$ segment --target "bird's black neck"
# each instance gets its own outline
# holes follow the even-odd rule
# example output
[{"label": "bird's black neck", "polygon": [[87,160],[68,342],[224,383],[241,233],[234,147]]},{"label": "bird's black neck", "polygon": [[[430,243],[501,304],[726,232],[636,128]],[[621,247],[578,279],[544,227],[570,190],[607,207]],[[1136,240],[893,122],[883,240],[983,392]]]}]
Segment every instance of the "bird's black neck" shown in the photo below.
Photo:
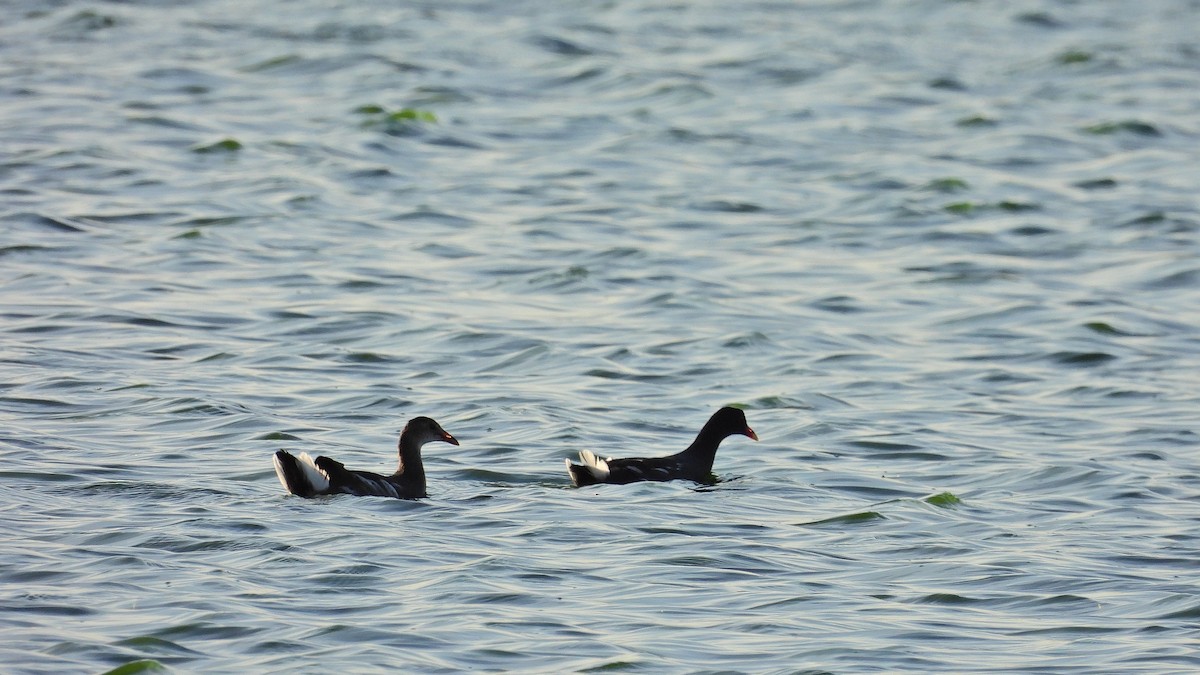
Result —
[{"label": "bird's black neck", "polygon": [[693,442],[682,454],[698,462],[706,462],[710,467],[714,461],[717,450],[720,444],[728,434],[721,433],[711,421],[702,428]]},{"label": "bird's black neck", "polygon": [[424,491],[425,481],[425,475],[421,455],[421,446],[405,438],[401,438],[399,445],[399,464],[394,477],[400,478],[407,484],[420,486]]}]

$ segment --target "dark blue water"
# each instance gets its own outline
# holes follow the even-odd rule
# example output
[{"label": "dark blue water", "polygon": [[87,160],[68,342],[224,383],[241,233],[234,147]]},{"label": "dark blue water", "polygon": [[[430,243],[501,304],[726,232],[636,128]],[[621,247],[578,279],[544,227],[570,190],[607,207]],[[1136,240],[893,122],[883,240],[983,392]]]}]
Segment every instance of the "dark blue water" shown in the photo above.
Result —
[{"label": "dark blue water", "polygon": [[[509,3],[194,2],[172,3],[9,2],[0,20],[0,636],[7,672],[329,672],[912,672],[1169,673],[1200,669],[1200,452],[1196,432],[1200,354],[1200,56],[1195,2]],[[282,492],[269,458],[279,448],[334,456],[355,469],[391,470],[397,431],[414,415],[432,415],[463,444],[426,447],[430,499],[296,498]],[[612,456],[669,454],[684,448],[714,409],[739,403],[762,441],[731,437],[717,454],[715,487],[676,483],[571,489],[561,461],[585,449]]]}]

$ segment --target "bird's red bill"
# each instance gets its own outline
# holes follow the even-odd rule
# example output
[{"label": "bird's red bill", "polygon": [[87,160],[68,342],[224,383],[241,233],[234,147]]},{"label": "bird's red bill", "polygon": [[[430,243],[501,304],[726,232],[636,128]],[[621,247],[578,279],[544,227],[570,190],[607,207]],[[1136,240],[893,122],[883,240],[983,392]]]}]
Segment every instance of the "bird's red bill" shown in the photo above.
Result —
[{"label": "bird's red bill", "polygon": [[752,428],[747,427],[743,433],[747,436],[756,441],[759,441],[758,437]]}]

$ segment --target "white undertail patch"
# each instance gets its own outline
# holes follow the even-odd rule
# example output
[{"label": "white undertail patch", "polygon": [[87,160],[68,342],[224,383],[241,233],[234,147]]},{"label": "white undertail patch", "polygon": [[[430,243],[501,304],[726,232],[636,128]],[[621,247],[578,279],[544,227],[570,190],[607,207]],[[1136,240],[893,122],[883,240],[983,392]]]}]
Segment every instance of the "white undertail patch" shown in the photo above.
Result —
[{"label": "white undertail patch", "polygon": [[[314,459],[306,451],[294,456],[298,460],[297,464],[315,492],[321,492],[329,488],[330,482],[328,475],[316,466]],[[286,481],[280,460],[277,456],[273,458],[276,474],[285,489],[290,489]]]},{"label": "white undertail patch", "polygon": [[603,480],[609,476],[609,470],[607,461],[600,458],[592,452],[587,450],[582,450],[579,454],[581,460],[593,475],[599,480]]},{"label": "white undertail patch", "polygon": [[317,466],[314,459],[306,452],[301,452],[298,456],[301,467],[314,490],[320,492],[328,489],[330,485],[330,480],[328,474]]}]

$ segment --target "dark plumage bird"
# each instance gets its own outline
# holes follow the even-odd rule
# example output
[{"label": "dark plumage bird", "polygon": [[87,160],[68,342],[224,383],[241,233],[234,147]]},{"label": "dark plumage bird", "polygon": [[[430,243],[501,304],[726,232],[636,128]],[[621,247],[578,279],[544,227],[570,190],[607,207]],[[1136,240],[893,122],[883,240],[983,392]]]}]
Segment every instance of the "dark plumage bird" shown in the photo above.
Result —
[{"label": "dark plumage bird", "polygon": [[399,440],[399,465],[395,473],[387,476],[371,472],[346,469],[342,463],[324,456],[313,459],[306,452],[295,456],[281,449],[274,456],[274,467],[281,483],[290,493],[303,497],[338,494],[348,494],[360,496],[377,496],[409,499],[426,497],[426,479],[421,457],[421,447],[430,441],[442,441],[458,446],[459,442],[433,419],[426,417],[414,417],[404,427]]},{"label": "dark plumage bird", "polygon": [[641,481],[664,481],[682,479],[703,483],[712,483],[711,472],[717,450],[721,442],[728,436],[740,434],[757,441],[758,437],[748,425],[743,411],[725,406],[713,414],[689,447],[681,452],[667,457],[643,458],[600,459],[593,452],[585,450],[579,453],[582,464],[575,464],[569,459],[565,460],[572,482],[575,486],[580,487],[601,483],[624,484]]}]

